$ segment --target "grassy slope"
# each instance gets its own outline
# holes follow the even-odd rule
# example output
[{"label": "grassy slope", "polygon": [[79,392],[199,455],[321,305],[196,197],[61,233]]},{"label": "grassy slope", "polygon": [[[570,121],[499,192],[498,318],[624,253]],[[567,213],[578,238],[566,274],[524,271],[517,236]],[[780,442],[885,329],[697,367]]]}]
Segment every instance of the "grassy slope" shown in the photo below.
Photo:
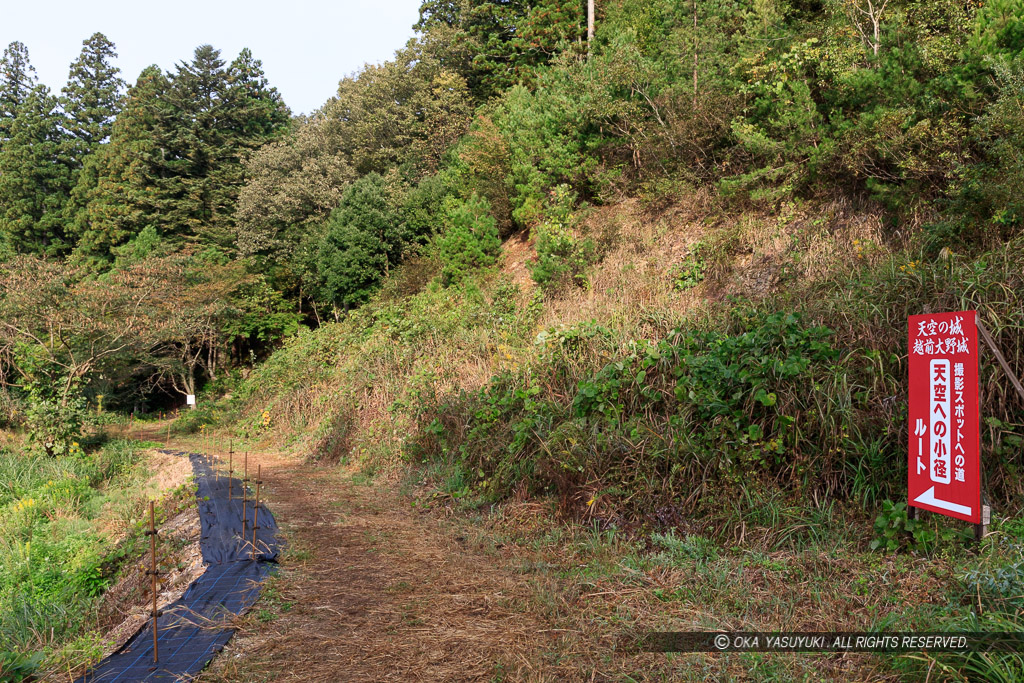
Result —
[{"label": "grassy slope", "polygon": [[[945,253],[932,258],[885,235],[876,216],[838,205],[790,206],[780,213],[723,215],[698,197],[685,205],[654,213],[634,203],[594,211],[582,229],[598,242],[602,260],[588,272],[588,286],[541,295],[529,281],[522,263],[530,251],[522,242],[508,242],[503,269],[459,288],[442,289],[431,279],[436,270],[428,261],[406,266],[375,301],[341,322],[296,337],[254,372],[237,394],[243,405],[240,433],[266,437],[322,458],[342,460],[365,473],[413,474],[435,491],[429,498],[473,511],[485,501],[541,501],[546,521],[558,514],[594,527],[582,553],[548,520],[538,530],[508,530],[506,512],[485,514],[477,521],[540,556],[529,561],[560,580],[560,592],[604,585],[613,597],[642,577],[647,588],[604,606],[611,615],[626,609],[640,625],[712,628],[920,628],[1018,616],[1022,560],[1017,522],[1022,487],[1014,462],[1022,404],[990,362],[983,369],[989,484],[1003,522],[980,554],[953,538],[929,545],[927,559],[903,554],[888,559],[867,549],[883,498],[901,498],[905,403],[905,319],[909,312],[979,308],[1014,367],[1024,367],[1024,244],[1018,241],[974,258]],[[775,362],[815,356],[806,332],[821,324],[831,329],[820,358],[785,375]],[[762,372],[729,396],[701,394],[732,380],[730,366]],[[703,282],[680,291],[680,264],[692,266],[697,241]],[[765,322],[776,311],[801,311],[803,319],[781,328]],[[925,532],[950,534],[953,529],[932,518]],[[674,525],[677,536],[641,540]],[[566,607],[567,622],[580,618]]]},{"label": "grassy slope", "polygon": [[20,653],[43,670],[67,672],[96,659],[104,650],[99,612],[103,591],[117,580],[125,566],[142,553],[141,519],[147,498],[162,495],[153,485],[144,452],[147,444],[128,440],[113,440],[91,453],[57,459],[32,454],[11,445],[0,451],[0,670],[17,663],[12,653]]}]

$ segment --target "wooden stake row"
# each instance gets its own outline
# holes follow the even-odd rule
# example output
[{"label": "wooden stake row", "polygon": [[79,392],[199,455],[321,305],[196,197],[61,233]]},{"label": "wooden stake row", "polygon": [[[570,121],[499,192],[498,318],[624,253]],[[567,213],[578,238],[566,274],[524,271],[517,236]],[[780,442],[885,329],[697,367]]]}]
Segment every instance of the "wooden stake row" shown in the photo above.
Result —
[{"label": "wooden stake row", "polygon": [[[156,543],[158,534],[155,523],[155,501],[149,501],[149,529],[144,533],[150,537],[150,566],[146,573],[150,578],[152,597],[151,615],[153,640],[153,663],[159,662],[158,639],[158,619],[162,614],[158,607],[158,591],[159,577],[162,573],[157,570]],[[252,525],[252,538],[250,550],[250,560],[255,561],[257,557],[258,532],[260,528],[258,518],[262,481],[262,466],[258,464],[255,481],[248,478],[248,451],[244,455],[243,467],[242,534],[245,539],[245,528],[247,524],[247,515],[248,497],[247,486],[252,480],[255,484],[255,496]],[[233,441],[230,441],[228,471],[229,502],[232,497],[233,453]],[[215,468],[219,479],[219,467],[216,456],[207,455],[207,459]]]}]

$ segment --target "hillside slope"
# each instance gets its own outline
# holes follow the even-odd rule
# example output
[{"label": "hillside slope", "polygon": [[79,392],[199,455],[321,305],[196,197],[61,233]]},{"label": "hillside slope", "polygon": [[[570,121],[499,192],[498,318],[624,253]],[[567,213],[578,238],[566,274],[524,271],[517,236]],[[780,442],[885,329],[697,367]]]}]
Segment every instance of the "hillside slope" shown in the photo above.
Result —
[{"label": "hillside slope", "polygon": [[[1015,463],[1024,406],[989,358],[982,365],[988,487],[997,512],[996,535],[978,550],[963,541],[962,529],[932,516],[916,533],[898,506],[905,480],[906,316],[917,311],[978,309],[1013,366],[1024,367],[1024,243],[1018,240],[977,257],[928,253],[886,232],[870,208],[831,204],[791,206],[781,213],[728,213],[700,196],[661,209],[633,201],[579,215],[571,239],[593,244],[592,261],[572,277],[540,286],[523,276],[537,267],[532,245],[521,236],[506,243],[500,266],[458,286],[444,287],[430,261],[417,261],[389,277],[380,296],[342,320],[299,335],[273,355],[207,417],[227,420],[237,437],[281,446],[322,463],[342,463],[342,473],[386,490],[405,482],[405,498],[436,512],[456,512],[489,543],[511,544],[504,561],[540,563],[542,576],[563,577],[556,592],[569,603],[555,616],[555,628],[572,628],[584,608],[568,595],[607,594],[597,614],[631,610],[633,626],[794,630],[823,625],[904,630],[1009,626],[1018,618],[1018,601],[992,578],[1020,564],[1019,522],[1021,483]],[[984,663],[950,656],[938,662],[950,670],[1019,671],[1019,657]],[[869,548],[872,538],[893,539],[900,553],[886,559]],[[684,578],[694,571],[723,590],[707,594]],[[768,585],[776,607],[749,611]],[[793,674],[808,661],[784,657],[777,665]],[[622,636],[621,625],[598,628],[594,637]],[[913,660],[891,660],[880,671],[917,666]],[[779,593],[778,585],[798,579],[794,589]]]}]

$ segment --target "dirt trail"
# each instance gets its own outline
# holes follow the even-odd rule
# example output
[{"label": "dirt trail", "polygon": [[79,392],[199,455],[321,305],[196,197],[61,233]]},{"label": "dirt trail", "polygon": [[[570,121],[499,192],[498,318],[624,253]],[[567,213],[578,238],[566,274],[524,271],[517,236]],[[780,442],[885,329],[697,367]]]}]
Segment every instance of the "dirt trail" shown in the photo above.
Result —
[{"label": "dirt trail", "polygon": [[337,471],[305,464],[283,456],[250,454],[250,467],[262,463],[266,499],[290,545],[282,560],[283,575],[272,581],[262,603],[239,626],[239,632],[203,679],[217,681],[265,680],[284,681],[402,681],[547,680],[566,677],[557,665],[545,670],[543,651],[557,635],[539,616],[530,613],[529,589],[524,579],[463,548],[458,539],[440,530],[434,517],[421,514],[384,487],[358,485],[339,476]]}]

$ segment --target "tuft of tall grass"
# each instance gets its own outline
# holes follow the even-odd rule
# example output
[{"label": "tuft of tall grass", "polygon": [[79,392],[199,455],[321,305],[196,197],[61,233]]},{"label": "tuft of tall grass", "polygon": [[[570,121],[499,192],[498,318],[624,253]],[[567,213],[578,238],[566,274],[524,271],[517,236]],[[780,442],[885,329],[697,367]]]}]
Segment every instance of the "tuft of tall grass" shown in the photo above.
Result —
[{"label": "tuft of tall grass", "polygon": [[0,449],[0,628],[0,643],[21,653],[42,652],[49,657],[93,627],[95,603],[112,578],[106,557],[110,545],[97,526],[109,502],[124,498],[123,492],[129,489],[140,490],[139,454],[146,444],[116,439],[92,454],[60,459]]}]

